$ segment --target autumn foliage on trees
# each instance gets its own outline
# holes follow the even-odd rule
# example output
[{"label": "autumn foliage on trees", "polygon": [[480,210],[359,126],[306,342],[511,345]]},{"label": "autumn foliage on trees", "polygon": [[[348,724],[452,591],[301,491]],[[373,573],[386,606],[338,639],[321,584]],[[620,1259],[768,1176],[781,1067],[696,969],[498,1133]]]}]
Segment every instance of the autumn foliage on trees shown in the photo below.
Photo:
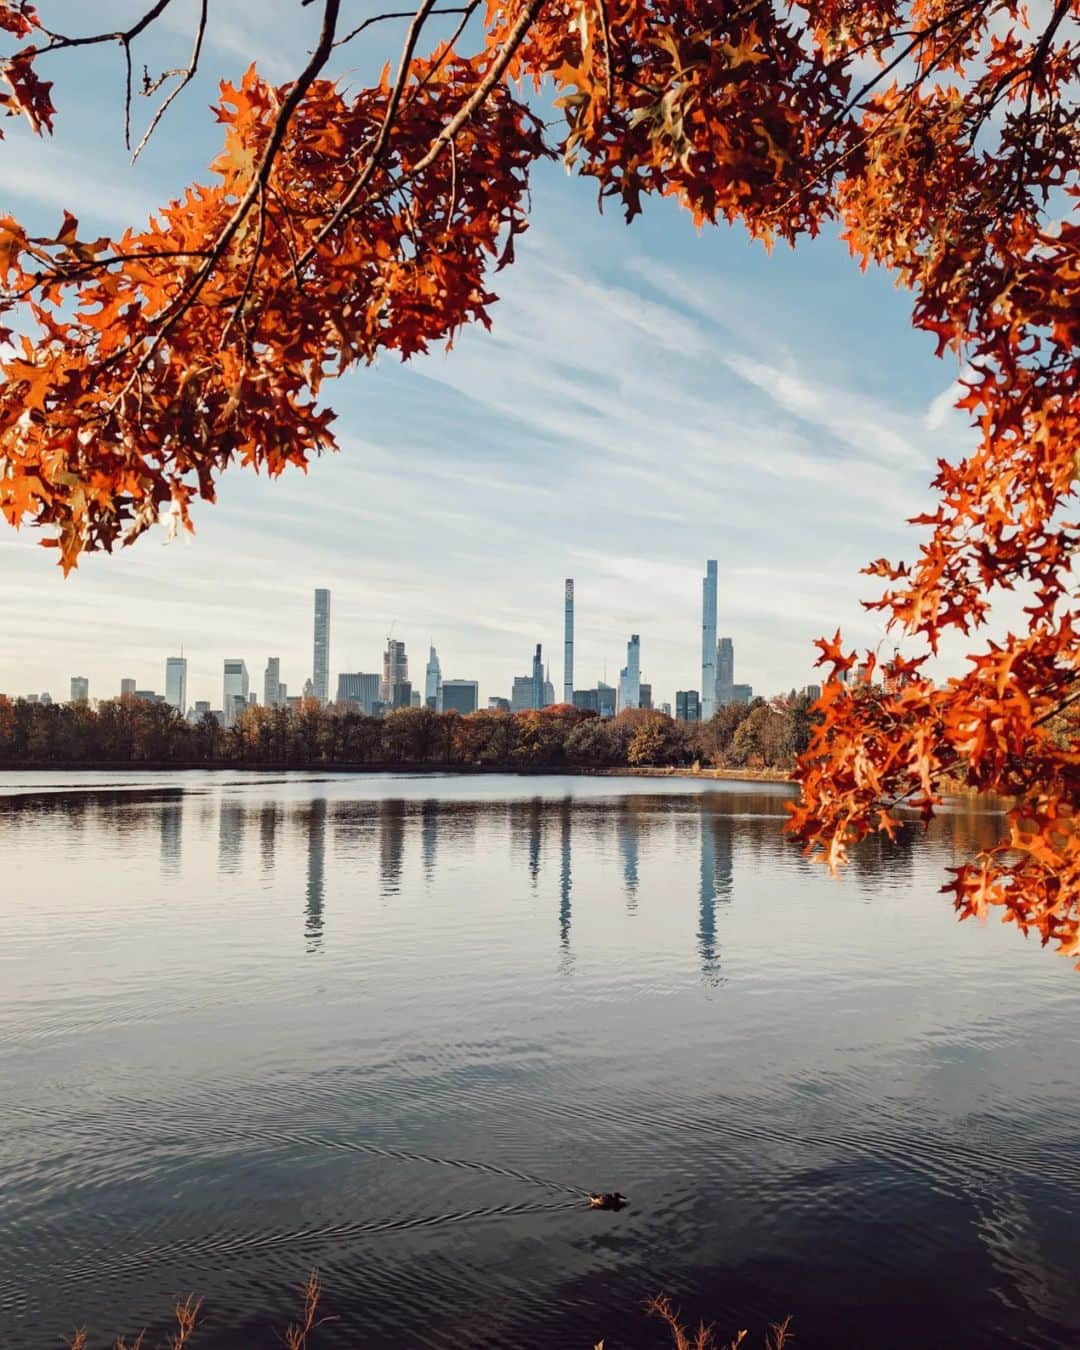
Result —
[{"label": "autumn foliage on trees", "polygon": [[[492,273],[509,262],[527,220],[530,165],[558,156],[632,218],[650,195],[674,198],[701,224],[737,220],[767,246],[838,226],[861,264],[889,267],[913,296],[913,319],[962,370],[958,404],[971,418],[971,452],[960,464],[939,463],[936,508],[915,521],[921,540],[914,562],[873,562],[887,589],[871,606],[906,644],[874,685],[843,681],[855,660],[837,638],[819,644],[829,680],[802,764],[795,834],[834,867],[868,830],[892,830],[900,801],[933,815],[946,782],[1003,792],[1013,804],[1000,846],[963,863],[948,886],[962,915],[1000,907],[1008,920],[1080,955],[1080,873],[1077,616],[1071,569],[1078,524],[1069,516],[1077,470],[1080,230],[1075,219],[1080,141],[1075,97],[1080,69],[1079,0],[808,0],[789,8],[763,0],[496,0],[443,6],[457,25],[450,40],[427,42],[439,5],[350,21],[340,0],[303,0],[312,15],[310,51],[289,83],[274,86],[253,68],[220,91],[223,146],[207,177],[118,238],[84,239],[75,214],[66,214],[52,237],[30,237],[13,217],[0,219],[0,264],[10,333],[0,397],[0,506],[9,522],[41,526],[67,570],[83,552],[128,542],[167,513],[187,526],[196,497],[213,498],[216,476],[234,460],[275,474],[334,445],[322,387],[328,377],[389,350],[407,357],[490,315]],[[57,33],[32,5],[0,0],[7,110],[45,134],[63,110],[63,58],[91,41],[119,46],[130,108],[132,50],[170,1],[133,3],[130,27],[109,34]],[[348,94],[327,76],[335,51],[377,22],[385,34],[404,27],[397,54],[377,84]],[[968,672],[938,685],[929,661],[952,629],[969,638]],[[191,67],[147,84],[167,105],[193,76],[213,7],[201,5]],[[999,633],[992,606],[1013,589],[1025,600],[1025,630]],[[541,120],[553,97],[563,116],[555,128]]]}]

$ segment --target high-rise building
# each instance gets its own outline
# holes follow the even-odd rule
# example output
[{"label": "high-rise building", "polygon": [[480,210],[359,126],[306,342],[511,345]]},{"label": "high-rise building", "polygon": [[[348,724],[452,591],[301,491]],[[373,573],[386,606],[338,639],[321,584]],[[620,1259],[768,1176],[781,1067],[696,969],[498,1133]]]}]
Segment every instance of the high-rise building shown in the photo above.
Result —
[{"label": "high-rise building", "polygon": [[432,644],[429,650],[429,657],[425,673],[425,684],[424,703],[426,707],[439,711],[444,711],[441,699],[442,685],[441,669],[436,650]]},{"label": "high-rise building", "polygon": [[224,663],[222,708],[224,713],[224,724],[227,728],[232,726],[235,720],[237,706],[243,707],[247,702],[249,690],[249,679],[245,661],[241,659],[226,659]]},{"label": "high-rise building", "polygon": [[716,710],[716,693],[717,683],[716,660],[717,596],[717,560],[707,560],[705,577],[702,582],[702,655],[701,682],[701,719],[707,721],[713,716]]},{"label": "high-rise building", "polygon": [[514,713],[531,709],[533,705],[534,682],[532,675],[514,677],[510,705],[510,710]]},{"label": "high-rise building", "polygon": [[406,679],[397,681],[393,686],[392,708],[409,708],[413,706],[413,694],[411,682]]},{"label": "high-rise building", "polygon": [[76,676],[71,678],[70,683],[70,699],[71,703],[87,703],[89,698],[89,682],[87,677]]},{"label": "high-rise building", "polygon": [[687,722],[697,722],[701,720],[701,710],[699,694],[697,690],[676,691],[675,716],[677,720]]},{"label": "high-rise building", "polygon": [[324,706],[329,700],[330,603],[330,590],[318,587],[314,593],[314,623],[313,668],[312,680],[314,697]]},{"label": "high-rise building", "polygon": [[627,645],[627,665],[620,671],[619,697],[618,706],[620,712],[627,709],[637,709],[640,705],[641,684],[640,677],[640,635],[632,634]]},{"label": "high-rise building", "polygon": [[136,688],[136,680],[133,678],[121,678],[121,698],[133,696]]},{"label": "high-rise building", "polygon": [[489,696],[487,707],[488,711],[503,712],[509,713],[511,710],[510,700],[497,696]]},{"label": "high-rise building", "polygon": [[183,656],[167,657],[165,675],[165,702],[182,714],[186,714],[187,706],[187,660]]},{"label": "high-rise building", "polygon": [[380,676],[375,673],[339,673],[337,685],[336,702],[355,707],[369,716],[373,713],[375,704],[379,701],[380,691]]},{"label": "high-rise building", "polygon": [[672,715],[672,710],[670,702],[665,701],[660,704],[660,712],[669,717]]},{"label": "high-rise building", "polygon": [[381,701],[396,707],[403,706],[399,701],[399,696],[395,691],[399,685],[408,682],[408,664],[404,642],[388,639],[387,647],[383,659],[383,673],[380,692]]},{"label": "high-rise building", "polygon": [[597,689],[588,689],[584,690],[574,690],[572,694],[572,704],[574,708],[599,713],[599,695]]},{"label": "high-rise building", "polygon": [[568,577],[565,582],[564,645],[564,666],[563,703],[572,704],[574,693],[573,685],[574,665],[574,581]]},{"label": "high-rise building", "polygon": [[641,683],[640,688],[639,707],[648,710],[652,710],[653,706],[652,697],[652,686],[648,683]]},{"label": "high-rise building", "polygon": [[409,706],[416,708],[420,708],[422,705],[422,698],[419,690],[412,690],[410,682],[410,701]]},{"label": "high-rise building", "polygon": [[549,677],[549,673],[545,668],[545,675],[542,692],[541,707],[549,707],[555,705],[555,699],[554,686]]},{"label": "high-rise building", "polygon": [[478,682],[474,681],[453,679],[442,682],[442,711],[456,711],[464,716],[477,711],[478,706]]},{"label": "high-rise building", "polygon": [[610,718],[616,715],[616,689],[601,681],[597,686],[597,694],[599,709],[599,713],[602,718]]},{"label": "high-rise building", "polygon": [[211,713],[211,709],[209,701],[203,700],[196,700],[194,704],[194,720],[197,722]]},{"label": "high-rise building", "polygon": [[264,672],[264,705],[269,708],[278,706],[282,701],[282,686],[280,680],[280,657],[269,657]]},{"label": "high-rise building", "polygon": [[750,704],[753,700],[753,690],[751,685],[747,684],[736,684],[732,686],[732,697],[731,702],[738,704]]},{"label": "high-rise building", "polygon": [[717,647],[716,674],[716,687],[717,707],[726,706],[734,701],[734,653],[733,642],[730,637],[721,637]]},{"label": "high-rise building", "polygon": [[537,642],[534,655],[532,669],[532,683],[530,708],[539,709],[543,707],[545,675],[542,659],[542,645]]}]

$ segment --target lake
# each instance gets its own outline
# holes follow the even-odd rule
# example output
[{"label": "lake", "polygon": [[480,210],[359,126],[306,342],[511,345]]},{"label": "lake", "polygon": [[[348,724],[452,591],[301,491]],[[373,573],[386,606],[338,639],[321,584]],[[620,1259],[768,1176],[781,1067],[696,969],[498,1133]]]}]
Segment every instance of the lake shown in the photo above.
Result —
[{"label": "lake", "polygon": [[[939,890],[945,868],[996,833],[995,816],[966,802],[930,830],[863,846],[841,882],[806,862],[781,833],[786,787],[668,779],[113,773],[0,775],[0,1346],[44,1350],[84,1323],[95,1347],[117,1331],[164,1330],[174,1295],[193,1291],[205,1300],[205,1332],[195,1346],[277,1346],[309,1270],[318,1266],[326,1290],[316,1347],[664,1346],[642,1301],[661,1290],[729,1336],[793,1314],[798,1347],[1058,1347],[1080,1343],[1080,973],[1003,925],[959,923]],[[631,1200],[620,1213],[588,1211],[582,1192],[618,1188]]]}]

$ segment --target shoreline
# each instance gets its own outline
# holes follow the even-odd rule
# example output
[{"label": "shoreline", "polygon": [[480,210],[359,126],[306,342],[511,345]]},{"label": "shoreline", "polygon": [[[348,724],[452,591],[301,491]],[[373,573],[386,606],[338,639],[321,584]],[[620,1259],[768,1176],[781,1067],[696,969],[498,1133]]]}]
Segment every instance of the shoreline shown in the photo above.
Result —
[{"label": "shoreline", "polygon": [[394,774],[479,776],[501,774],[519,777],[533,777],[551,775],[572,776],[655,778],[682,778],[698,780],[794,784],[794,778],[786,771],[766,769],[710,768],[695,769],[688,766],[606,766],[554,765],[530,767],[494,765],[458,765],[363,763],[310,764],[233,762],[229,763],[211,763],[196,761],[96,761],[24,761],[16,763],[0,763],[0,773],[99,772],[117,771],[143,773],[183,772],[310,773],[390,775]]}]

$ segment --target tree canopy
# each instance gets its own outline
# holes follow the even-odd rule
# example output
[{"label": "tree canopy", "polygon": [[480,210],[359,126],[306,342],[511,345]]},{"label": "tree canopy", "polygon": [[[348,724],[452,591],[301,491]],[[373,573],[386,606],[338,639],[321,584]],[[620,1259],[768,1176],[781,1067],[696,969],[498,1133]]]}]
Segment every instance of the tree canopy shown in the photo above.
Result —
[{"label": "tree canopy", "polygon": [[[922,537],[912,563],[879,559],[867,569],[886,585],[871,607],[908,640],[905,656],[883,664],[881,685],[843,681],[856,659],[836,637],[819,645],[829,678],[803,760],[795,832],[834,867],[868,830],[891,829],[901,800],[933,815],[948,783],[1003,792],[1014,802],[1000,846],[962,864],[949,886],[961,914],[985,914],[990,906],[1074,956],[1080,954],[1080,831],[1077,826],[1080,653],[1071,566],[1079,527],[1069,516],[1077,473],[1080,229],[1076,223],[1080,0],[807,0],[789,7],[761,0],[494,0],[373,15],[356,24],[340,0],[302,0],[311,13],[311,45],[291,81],[274,85],[253,68],[220,90],[223,146],[207,177],[118,238],[82,238],[75,202],[52,237],[31,237],[12,216],[0,218],[0,270],[9,325],[0,393],[0,506],[9,522],[43,528],[66,570],[85,552],[129,542],[168,511],[190,526],[192,504],[233,460],[277,473],[334,445],[323,385],[330,376],[389,351],[408,357],[491,315],[493,273],[513,261],[515,241],[528,224],[530,166],[558,156],[633,219],[647,196],[673,197],[700,225],[737,220],[767,246],[838,226],[860,264],[886,266],[913,295],[913,323],[964,364],[958,405],[971,419],[972,450],[960,463],[939,462],[936,508],[913,521]],[[29,3],[0,0],[6,109],[46,134],[62,106],[62,61],[96,43],[122,49],[130,109],[132,52],[171,0],[132,2],[129,27],[110,33],[56,33]],[[396,55],[374,86],[347,93],[326,76],[334,51],[374,24],[395,37]],[[201,0],[190,67],[150,80],[163,112],[194,75],[213,8]],[[937,684],[928,664],[949,629],[968,637],[969,671]],[[1026,631],[997,632],[994,600],[1013,589],[1026,598]],[[458,19],[452,39],[428,43],[432,20],[448,12]],[[563,116],[557,128],[543,121],[553,97]]]}]

